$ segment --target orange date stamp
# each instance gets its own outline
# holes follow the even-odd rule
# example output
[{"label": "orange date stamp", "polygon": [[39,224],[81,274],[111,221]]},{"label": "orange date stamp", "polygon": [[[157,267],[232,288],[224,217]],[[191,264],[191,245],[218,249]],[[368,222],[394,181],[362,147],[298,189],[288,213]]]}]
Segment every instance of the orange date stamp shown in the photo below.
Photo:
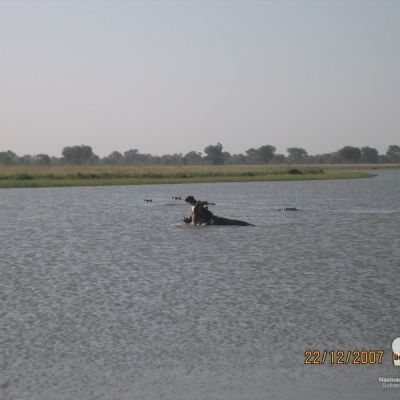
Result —
[{"label": "orange date stamp", "polygon": [[381,365],[383,362],[384,354],[384,350],[381,349],[375,350],[317,350],[306,350],[304,353],[304,364],[307,365]]}]

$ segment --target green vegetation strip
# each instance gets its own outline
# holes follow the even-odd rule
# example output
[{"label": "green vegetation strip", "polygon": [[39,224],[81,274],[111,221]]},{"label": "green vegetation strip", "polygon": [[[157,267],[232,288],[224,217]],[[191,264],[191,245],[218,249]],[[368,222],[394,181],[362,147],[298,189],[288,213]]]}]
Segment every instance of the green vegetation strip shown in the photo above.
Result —
[{"label": "green vegetation strip", "polygon": [[375,176],[371,173],[356,171],[347,171],[331,169],[324,171],[321,167],[305,166],[186,166],[182,167],[156,166],[33,166],[29,167],[23,166],[0,166],[0,188],[45,187],[80,186],[128,185],[151,184],[230,182],[261,181],[284,181],[362,178]]}]

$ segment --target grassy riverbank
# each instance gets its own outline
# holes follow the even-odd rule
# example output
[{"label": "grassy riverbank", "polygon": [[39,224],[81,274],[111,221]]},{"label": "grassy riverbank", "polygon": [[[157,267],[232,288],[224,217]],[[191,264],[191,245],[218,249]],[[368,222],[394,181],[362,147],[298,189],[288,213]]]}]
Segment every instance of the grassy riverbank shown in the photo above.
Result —
[{"label": "grassy riverbank", "polygon": [[361,171],[344,171],[330,166],[326,169],[321,166],[272,166],[268,165],[264,166],[132,166],[104,165],[86,166],[0,166],[0,188],[38,187],[77,186],[133,185],[145,184],[192,183],[225,182],[258,181],[308,180],[361,178],[373,176],[369,173]]}]

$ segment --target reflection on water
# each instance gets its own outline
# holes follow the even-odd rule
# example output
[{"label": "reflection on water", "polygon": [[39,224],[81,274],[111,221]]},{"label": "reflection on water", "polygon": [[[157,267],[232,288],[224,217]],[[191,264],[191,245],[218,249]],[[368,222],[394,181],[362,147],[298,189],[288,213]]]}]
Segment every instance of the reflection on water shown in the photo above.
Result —
[{"label": "reflection on water", "polygon": [[[399,372],[391,366],[389,352],[392,339],[400,335],[398,287],[400,248],[400,172],[384,170],[377,178],[351,181],[238,183],[223,184],[0,190],[0,197],[0,306],[0,393],[4,399],[146,399],[254,399],[329,398],[398,399],[400,389],[383,391],[378,376],[400,376]],[[383,349],[387,352],[383,366],[304,366],[304,350],[313,349]],[[184,202],[170,200],[172,196],[189,195],[218,203],[212,209],[217,215],[247,220],[257,227],[182,227],[179,223],[186,210]],[[278,212],[273,209],[295,205],[301,212]],[[144,203],[143,198],[153,198],[153,203]]]}]

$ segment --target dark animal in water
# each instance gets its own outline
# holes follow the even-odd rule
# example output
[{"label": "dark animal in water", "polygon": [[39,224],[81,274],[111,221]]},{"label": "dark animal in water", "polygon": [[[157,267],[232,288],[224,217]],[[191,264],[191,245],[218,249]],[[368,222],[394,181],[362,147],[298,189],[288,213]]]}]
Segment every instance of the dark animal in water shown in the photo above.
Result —
[{"label": "dark animal in water", "polygon": [[277,211],[298,211],[300,210],[295,207],[285,207],[277,209]]},{"label": "dark animal in water", "polygon": [[182,220],[186,223],[197,225],[219,225],[254,226],[249,223],[244,221],[225,218],[216,216],[207,208],[208,202],[197,201],[192,197],[194,196],[190,196],[185,199],[185,201],[191,204],[192,208],[190,214]]},{"label": "dark animal in water", "polygon": [[153,200],[151,199],[144,199],[145,202],[153,202]]}]

